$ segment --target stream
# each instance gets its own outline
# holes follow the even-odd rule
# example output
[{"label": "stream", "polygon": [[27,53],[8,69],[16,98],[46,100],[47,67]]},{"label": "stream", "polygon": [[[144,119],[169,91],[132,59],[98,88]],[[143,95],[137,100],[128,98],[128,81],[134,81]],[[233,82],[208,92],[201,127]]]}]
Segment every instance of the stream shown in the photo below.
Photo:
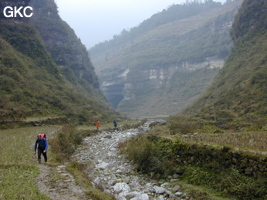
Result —
[{"label": "stream", "polygon": [[121,131],[122,130],[107,131],[103,130],[97,135],[88,137],[84,139],[82,145],[80,145],[72,157],[72,160],[87,166],[86,173],[94,186],[102,189],[107,193],[112,195],[119,200],[158,200],[171,199],[175,200],[184,199],[191,199],[186,194],[180,191],[181,189],[179,185],[171,184],[172,182],[176,182],[178,176],[176,175],[171,176],[167,182],[163,182],[161,183],[155,180],[151,179],[144,175],[137,173],[134,167],[129,160],[127,160],[124,156],[120,154],[118,147],[119,143],[139,134],[144,134],[149,128],[149,124],[152,122],[147,122],[138,128]]}]

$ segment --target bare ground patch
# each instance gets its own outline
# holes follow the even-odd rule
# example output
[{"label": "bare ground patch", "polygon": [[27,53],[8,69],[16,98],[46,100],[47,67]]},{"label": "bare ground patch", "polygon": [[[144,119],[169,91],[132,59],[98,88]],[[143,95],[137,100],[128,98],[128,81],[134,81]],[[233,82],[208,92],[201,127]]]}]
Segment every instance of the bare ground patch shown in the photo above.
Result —
[{"label": "bare ground patch", "polygon": [[46,195],[53,200],[60,200],[64,199],[73,200],[78,200],[87,199],[89,198],[85,196],[83,189],[77,185],[73,176],[66,170],[66,166],[63,165],[55,167],[48,166],[50,165],[39,164],[38,166],[40,174],[39,175],[37,179],[37,185],[41,193],[42,193]]}]

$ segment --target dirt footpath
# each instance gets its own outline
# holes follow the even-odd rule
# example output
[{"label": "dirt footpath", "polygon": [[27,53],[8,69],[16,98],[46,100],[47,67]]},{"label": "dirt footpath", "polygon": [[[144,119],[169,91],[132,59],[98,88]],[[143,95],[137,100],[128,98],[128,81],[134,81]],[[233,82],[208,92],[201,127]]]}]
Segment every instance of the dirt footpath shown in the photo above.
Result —
[{"label": "dirt footpath", "polygon": [[46,195],[53,200],[60,200],[64,199],[69,200],[84,200],[89,198],[85,196],[85,195],[82,188],[76,185],[74,178],[71,174],[66,171],[66,167],[64,165],[55,167],[52,167],[48,165],[42,164],[38,164],[39,171],[40,173],[37,179],[37,185],[41,193],[45,194]]},{"label": "dirt footpath", "polygon": [[[53,167],[48,164],[37,164],[37,166],[39,169],[39,175],[37,179],[37,186],[39,189],[41,193],[46,195],[53,200],[87,200],[88,198],[84,193],[83,189],[77,185],[73,176],[66,170],[66,166],[63,165],[59,166]],[[54,137],[56,132],[58,132],[61,128],[60,126],[60,128],[48,134],[49,138],[53,138]],[[43,161],[43,156],[42,158],[42,163]],[[36,159],[36,163],[37,163],[37,157]]]}]

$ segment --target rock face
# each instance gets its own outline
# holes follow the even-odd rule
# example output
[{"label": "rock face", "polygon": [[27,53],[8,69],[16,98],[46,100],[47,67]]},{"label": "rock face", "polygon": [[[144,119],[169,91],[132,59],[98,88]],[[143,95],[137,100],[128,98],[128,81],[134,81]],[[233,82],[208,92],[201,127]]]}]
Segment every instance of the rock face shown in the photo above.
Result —
[{"label": "rock face", "polygon": [[[166,115],[174,114],[183,108],[194,99],[196,95],[200,94],[211,81],[219,70],[224,64],[224,60],[220,59],[208,59],[204,62],[191,64],[189,63],[182,63],[181,65],[171,66],[160,66],[152,67],[148,69],[144,68],[136,70],[131,69],[127,69],[122,72],[117,77],[113,77],[102,82],[101,83],[101,89],[113,108],[132,117],[136,117],[136,118],[145,116]],[[188,80],[183,80],[176,77],[188,76]],[[179,103],[175,107],[171,106],[177,102]],[[201,72],[203,70],[207,72],[203,75]],[[182,100],[180,100],[181,96],[186,97]],[[193,87],[189,86],[191,81]],[[195,84],[195,83],[198,78],[199,82]],[[198,75],[195,74],[200,71]],[[197,76],[202,78],[195,77]]]},{"label": "rock face", "polygon": [[[143,127],[136,129],[132,129],[125,131],[117,131],[111,132],[103,131],[99,134],[95,136],[85,138],[84,142],[77,150],[72,159],[80,163],[86,164],[88,167],[86,172],[93,183],[95,187],[103,188],[105,192],[114,195],[116,199],[125,200],[147,200],[152,199],[156,200],[165,199],[190,199],[185,193],[180,192],[180,186],[176,185],[172,186],[168,183],[161,184],[143,175],[137,173],[131,163],[120,154],[117,147],[119,143],[131,137],[144,132],[144,130],[148,129],[149,124],[147,122]],[[110,135],[112,137],[105,137]]]},{"label": "rock face", "polygon": [[[99,44],[90,50],[90,54],[100,81],[101,89],[111,105],[117,110],[134,118],[147,117],[164,117],[170,115],[175,114],[187,106],[199,96],[210,83],[224,64],[224,59],[228,56],[231,49],[232,43],[229,32],[233,22],[234,17],[242,1],[243,0],[229,1],[224,5],[217,3],[206,1],[206,4],[198,7],[201,11],[204,7],[208,9],[189,16],[185,15],[180,18],[175,18],[177,13],[181,13],[179,9],[188,9],[188,5],[179,6],[174,5],[168,9],[156,14],[128,32],[123,32],[112,40]],[[144,26],[149,28],[142,30]],[[167,19],[173,19],[169,21],[164,21]],[[163,22],[159,25],[154,25],[158,23]],[[201,68],[206,72],[202,73]],[[192,7],[190,11],[196,9]]]}]

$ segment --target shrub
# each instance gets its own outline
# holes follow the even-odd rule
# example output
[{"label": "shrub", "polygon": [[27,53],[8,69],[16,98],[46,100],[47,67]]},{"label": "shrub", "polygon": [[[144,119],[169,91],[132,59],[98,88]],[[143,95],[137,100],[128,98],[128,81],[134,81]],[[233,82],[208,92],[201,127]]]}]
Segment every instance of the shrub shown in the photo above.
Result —
[{"label": "shrub", "polygon": [[59,132],[55,138],[51,139],[50,144],[56,156],[56,158],[58,161],[62,161],[70,158],[70,157],[75,150],[78,145],[81,144],[82,140],[82,138],[81,134],[78,130],[73,127],[68,125],[68,126],[63,127],[61,131],[59,131]]},{"label": "shrub", "polygon": [[173,143],[169,140],[160,138],[154,135],[149,135],[147,136],[141,135],[135,138],[134,138],[129,141],[120,144],[120,148],[125,155],[131,160],[133,160],[137,167],[137,170],[145,173],[149,173],[155,177],[165,177],[169,174],[174,173],[175,161],[172,159],[176,157],[172,153],[172,147]]},{"label": "shrub", "polygon": [[173,134],[181,133],[182,134],[192,133],[199,129],[201,125],[195,121],[190,120],[190,119],[179,116],[173,116],[175,117],[171,117],[168,121],[168,126],[170,130],[170,133]]},{"label": "shrub", "polygon": [[[193,144],[182,142],[179,139],[175,141],[174,140],[162,138],[155,135],[141,135],[121,144],[120,146],[122,151],[128,159],[132,160],[136,165],[138,170],[144,173],[149,174],[155,178],[163,178],[176,173],[180,175],[182,179],[190,184],[201,185],[219,192],[224,196],[235,197],[238,199],[266,199],[267,194],[266,177],[266,173],[267,165],[266,158],[261,158],[261,156],[237,152],[228,147],[219,148],[214,146]],[[181,173],[178,171],[184,171]]]}]

